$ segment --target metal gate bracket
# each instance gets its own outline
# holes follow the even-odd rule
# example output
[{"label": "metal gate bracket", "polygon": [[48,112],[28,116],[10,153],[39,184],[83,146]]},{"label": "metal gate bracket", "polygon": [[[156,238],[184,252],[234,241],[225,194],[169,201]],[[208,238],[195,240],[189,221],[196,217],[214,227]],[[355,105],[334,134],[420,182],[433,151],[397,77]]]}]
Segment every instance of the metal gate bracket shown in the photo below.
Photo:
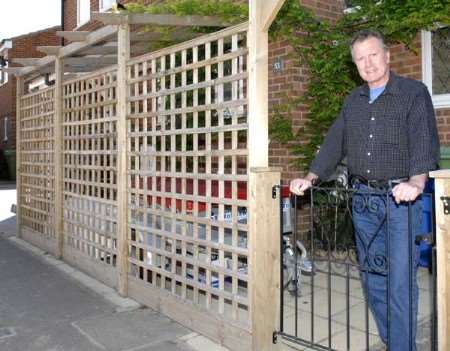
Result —
[{"label": "metal gate bracket", "polygon": [[280,185],[274,185],[272,188],[272,198],[275,199],[276,199],[277,195],[277,189],[280,189],[281,188]]},{"label": "metal gate bracket", "polygon": [[450,213],[450,196],[442,196],[440,199],[442,200],[444,208],[444,214],[449,215]]},{"label": "metal gate bracket", "polygon": [[277,344],[278,338],[278,333],[275,331],[274,331],[272,336],[272,340],[273,344]]}]

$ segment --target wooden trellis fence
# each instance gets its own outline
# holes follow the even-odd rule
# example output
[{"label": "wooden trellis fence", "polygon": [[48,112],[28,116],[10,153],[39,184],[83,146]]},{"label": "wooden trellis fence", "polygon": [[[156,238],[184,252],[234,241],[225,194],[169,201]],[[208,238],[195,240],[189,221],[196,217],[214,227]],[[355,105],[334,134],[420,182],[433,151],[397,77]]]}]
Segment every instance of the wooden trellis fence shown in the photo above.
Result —
[{"label": "wooden trellis fence", "polygon": [[[18,77],[18,228],[23,238],[63,259],[119,291],[222,343],[233,350],[269,350],[276,321],[279,241],[277,200],[272,198],[272,186],[279,182],[279,172],[260,167],[267,167],[267,135],[256,123],[257,119],[267,122],[267,102],[249,106],[249,90],[266,97],[267,80],[257,88],[251,77],[267,70],[267,32],[262,37],[250,32],[248,22],[159,51],[130,58],[130,26],[126,21],[117,25],[118,41],[118,64],[66,81],[63,75],[65,52],[77,52],[70,46],[60,49],[55,60],[56,86],[32,93],[24,93],[24,76],[30,72],[26,67]],[[265,43],[265,56],[249,50],[251,39]],[[91,42],[114,32],[109,26],[92,35]]]}]

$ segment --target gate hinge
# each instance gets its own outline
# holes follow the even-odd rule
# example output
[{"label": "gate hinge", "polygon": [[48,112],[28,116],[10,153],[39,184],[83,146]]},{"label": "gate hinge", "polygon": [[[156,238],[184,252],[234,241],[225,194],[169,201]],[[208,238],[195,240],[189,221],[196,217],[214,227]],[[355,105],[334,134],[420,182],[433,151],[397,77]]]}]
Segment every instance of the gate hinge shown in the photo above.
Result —
[{"label": "gate hinge", "polygon": [[444,208],[444,214],[448,215],[449,213],[450,215],[450,196],[442,196],[440,199],[442,200]]},{"label": "gate hinge", "polygon": [[276,331],[274,331],[272,336],[272,340],[273,344],[277,344],[278,338],[278,332]]},{"label": "gate hinge", "polygon": [[272,198],[275,199],[276,199],[277,195],[277,189],[279,189],[282,187],[279,185],[274,185],[272,188]]}]

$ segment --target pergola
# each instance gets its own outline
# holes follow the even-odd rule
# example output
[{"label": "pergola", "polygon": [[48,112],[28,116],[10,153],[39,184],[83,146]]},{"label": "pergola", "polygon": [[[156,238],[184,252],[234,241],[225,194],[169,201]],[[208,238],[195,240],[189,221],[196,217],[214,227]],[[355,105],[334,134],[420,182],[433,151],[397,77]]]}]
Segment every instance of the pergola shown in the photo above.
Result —
[{"label": "pergola", "polygon": [[[174,26],[173,36],[179,41],[192,40],[186,44],[179,44],[180,50],[186,50],[198,34],[190,30],[193,26],[224,27],[230,25],[215,17],[195,16],[178,16],[166,14],[96,13],[91,18],[103,23],[102,27],[92,32],[80,31],[61,31],[57,34],[72,43],[65,46],[41,46],[38,51],[46,53],[46,57],[16,59],[12,62],[25,66],[3,69],[17,76],[17,112],[24,111],[23,98],[30,94],[24,90],[25,82],[45,74],[55,73],[55,83],[52,89],[54,105],[54,190],[54,225],[55,241],[54,254],[59,258],[65,258],[64,227],[64,166],[63,154],[64,144],[63,126],[64,106],[64,83],[75,75],[107,69],[113,66],[117,75],[116,97],[117,125],[117,289],[124,296],[130,295],[128,274],[129,262],[128,226],[129,208],[127,189],[130,185],[130,171],[127,166],[130,151],[127,142],[130,132],[127,128],[127,118],[129,98],[129,63],[132,58],[147,51],[149,42],[160,40],[160,33],[146,31],[145,26]],[[249,301],[248,309],[250,322],[249,329],[244,332],[227,325],[225,330],[211,331],[209,326],[194,314],[191,321],[192,327],[232,347],[245,348],[246,340],[250,340],[252,349],[259,351],[271,349],[273,332],[277,329],[277,322],[280,260],[279,201],[273,195],[273,186],[280,182],[280,169],[268,169],[268,29],[285,0],[250,0],[250,18],[248,23],[237,26],[237,30],[245,30],[247,34],[246,83],[239,88],[247,91],[247,108],[248,206],[249,216],[248,227],[249,237],[248,256],[249,274],[248,279],[249,297],[241,301]],[[21,165],[23,156],[18,146],[17,161],[18,208],[17,213],[18,233],[23,233],[22,209],[21,203],[25,195],[21,182]],[[20,123],[17,123],[17,145],[22,145]],[[178,317],[175,307],[169,315],[183,322],[185,316]],[[158,300],[158,307],[171,312],[171,307]],[[219,205],[219,216],[223,216],[224,205]],[[233,260],[237,261],[239,249],[236,249]],[[236,276],[240,276],[237,270],[237,263],[233,263]],[[219,273],[219,280],[223,281],[225,273]],[[237,281],[233,285],[233,292],[238,290]],[[235,311],[240,300],[232,303]],[[195,70],[197,66],[195,61],[189,65]],[[224,189],[220,184],[218,193],[223,193]],[[226,82],[226,78],[218,77],[216,84],[221,79]],[[161,74],[170,74],[170,68]],[[238,43],[233,39],[233,47]],[[211,33],[211,39],[217,34]],[[189,110],[183,104],[182,109]],[[199,89],[204,85],[198,84]]]}]

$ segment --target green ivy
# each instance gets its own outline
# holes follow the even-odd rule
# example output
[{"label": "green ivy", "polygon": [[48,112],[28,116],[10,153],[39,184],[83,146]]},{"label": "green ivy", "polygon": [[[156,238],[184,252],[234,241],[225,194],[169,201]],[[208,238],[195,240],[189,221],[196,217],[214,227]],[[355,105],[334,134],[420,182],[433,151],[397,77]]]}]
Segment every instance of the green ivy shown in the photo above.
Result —
[{"label": "green ivy", "polygon": [[[310,71],[307,91],[301,97],[287,97],[282,105],[273,108],[274,112],[269,127],[271,139],[288,144],[295,158],[294,163],[299,169],[306,170],[323,140],[325,133],[338,115],[345,98],[351,90],[362,83],[352,61],[348,45],[352,36],[356,31],[367,28],[377,29],[382,32],[390,44],[402,43],[415,52],[413,42],[418,32],[423,29],[433,29],[439,24],[450,25],[450,3],[446,0],[353,0],[354,11],[343,16],[334,23],[317,18],[311,11],[300,5],[300,0],[286,0],[270,29],[271,38],[275,40],[287,40],[293,48],[292,57],[297,67],[307,67]],[[137,3],[128,4],[127,8],[130,12],[165,13],[180,15],[200,15],[217,16],[229,24],[242,22],[248,18],[248,6],[237,0],[167,0],[163,4],[151,5],[144,5]],[[308,106],[308,118],[303,127],[293,133],[291,113],[302,105]],[[170,35],[172,28],[158,29],[162,34],[161,46],[167,46],[168,42],[173,39]],[[205,28],[194,28],[195,31],[204,32]],[[208,32],[218,28],[208,28]]]}]

